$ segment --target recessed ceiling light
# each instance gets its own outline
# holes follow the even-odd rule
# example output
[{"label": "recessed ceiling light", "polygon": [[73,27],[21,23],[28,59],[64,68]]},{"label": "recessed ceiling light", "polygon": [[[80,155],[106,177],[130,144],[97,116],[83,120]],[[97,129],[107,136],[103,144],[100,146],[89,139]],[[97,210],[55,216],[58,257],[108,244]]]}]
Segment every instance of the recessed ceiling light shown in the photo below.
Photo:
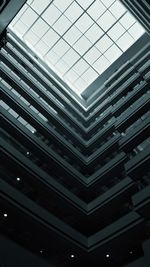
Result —
[{"label": "recessed ceiling light", "polygon": [[108,254],[106,254],[106,258],[109,258],[111,256]]},{"label": "recessed ceiling light", "polygon": [[21,180],[20,177],[17,177],[17,181],[20,181]]},{"label": "recessed ceiling light", "polygon": [[4,213],[3,216],[6,217],[9,215],[6,213]]},{"label": "recessed ceiling light", "polygon": [[74,258],[75,256],[76,255],[72,254],[71,253],[70,258]]}]

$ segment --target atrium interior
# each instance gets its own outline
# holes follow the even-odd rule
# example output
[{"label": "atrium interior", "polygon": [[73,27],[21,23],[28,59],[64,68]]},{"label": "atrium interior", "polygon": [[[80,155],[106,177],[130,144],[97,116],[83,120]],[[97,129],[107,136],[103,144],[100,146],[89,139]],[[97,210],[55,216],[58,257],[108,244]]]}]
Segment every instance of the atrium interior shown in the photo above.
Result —
[{"label": "atrium interior", "polygon": [[19,0],[3,0],[0,4],[0,85],[1,97],[0,104],[1,118],[0,141],[1,146],[0,155],[1,162],[0,175],[0,267],[28,266],[33,267],[96,266],[125,267],[148,267],[150,262],[150,144],[149,130],[150,126],[150,93],[149,89],[150,79],[150,32],[149,5],[147,0],[52,0]]}]

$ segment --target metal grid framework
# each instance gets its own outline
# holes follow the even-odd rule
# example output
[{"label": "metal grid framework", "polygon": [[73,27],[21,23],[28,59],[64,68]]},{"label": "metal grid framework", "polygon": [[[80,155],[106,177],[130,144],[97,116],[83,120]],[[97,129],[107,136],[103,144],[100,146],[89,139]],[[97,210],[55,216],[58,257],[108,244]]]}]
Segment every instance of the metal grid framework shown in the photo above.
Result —
[{"label": "metal grid framework", "polygon": [[60,77],[73,90],[79,95],[101,74],[127,50],[138,39],[142,36],[145,30],[118,0],[90,0],[86,1],[80,0],[62,0],[64,1],[56,0],[52,1],[46,0],[29,0],[17,15],[9,26],[9,29],[17,35]]}]

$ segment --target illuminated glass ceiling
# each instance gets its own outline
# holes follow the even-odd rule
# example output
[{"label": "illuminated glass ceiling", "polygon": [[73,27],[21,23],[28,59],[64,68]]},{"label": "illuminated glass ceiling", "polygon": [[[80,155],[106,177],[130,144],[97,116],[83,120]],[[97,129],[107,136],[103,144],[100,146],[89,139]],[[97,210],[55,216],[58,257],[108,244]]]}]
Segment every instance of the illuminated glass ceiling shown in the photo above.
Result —
[{"label": "illuminated glass ceiling", "polygon": [[59,77],[65,81],[67,85],[79,95],[101,74],[118,58],[132,45],[134,44],[136,40],[142,36],[144,32],[143,28],[118,0],[56,0],[52,1],[48,0],[28,0],[9,26],[10,31],[11,30],[25,42]]}]

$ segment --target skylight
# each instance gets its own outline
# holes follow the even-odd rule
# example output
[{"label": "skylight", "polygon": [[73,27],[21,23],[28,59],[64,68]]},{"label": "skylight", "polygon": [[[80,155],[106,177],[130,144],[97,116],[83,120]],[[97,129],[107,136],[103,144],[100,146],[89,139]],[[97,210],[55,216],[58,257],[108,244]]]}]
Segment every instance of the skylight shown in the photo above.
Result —
[{"label": "skylight", "polygon": [[79,95],[100,75],[127,50],[138,39],[142,36],[145,31],[143,28],[122,4],[119,0],[56,0],[52,1],[48,0],[28,0],[9,26],[9,29],[12,31],[32,49],[36,55],[40,58],[73,90]]}]

